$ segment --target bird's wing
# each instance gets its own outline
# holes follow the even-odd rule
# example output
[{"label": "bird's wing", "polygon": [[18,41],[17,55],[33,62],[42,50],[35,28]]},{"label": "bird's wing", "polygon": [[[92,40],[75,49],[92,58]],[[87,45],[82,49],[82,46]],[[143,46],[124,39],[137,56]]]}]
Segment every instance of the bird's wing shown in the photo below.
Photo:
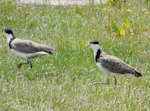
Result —
[{"label": "bird's wing", "polygon": [[98,61],[99,62],[103,65],[102,66],[106,68],[110,71],[114,73],[122,74],[126,74],[129,73],[134,74],[135,73],[135,69],[124,62],[118,58],[113,56],[107,55],[107,56],[99,58]]},{"label": "bird's wing", "polygon": [[11,48],[18,51],[26,53],[32,53],[44,51],[45,52],[51,53],[51,51],[55,51],[55,48],[50,47],[45,45],[39,44],[29,40],[25,40],[17,39],[17,38],[13,40],[10,45],[11,45]]}]

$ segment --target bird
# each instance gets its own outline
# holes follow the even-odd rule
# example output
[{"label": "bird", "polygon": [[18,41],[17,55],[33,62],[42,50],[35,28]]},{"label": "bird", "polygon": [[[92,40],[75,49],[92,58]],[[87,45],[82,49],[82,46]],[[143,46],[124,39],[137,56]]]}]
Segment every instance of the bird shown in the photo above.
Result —
[{"label": "bird", "polygon": [[90,40],[86,46],[85,47],[85,48],[88,47],[92,48],[94,53],[94,58],[96,62],[96,64],[102,72],[106,74],[107,80],[107,82],[95,82],[91,85],[93,86],[97,84],[109,84],[109,77],[112,76],[115,80],[115,88],[117,84],[117,80],[115,76],[120,75],[132,75],[136,77],[141,77],[142,75],[141,73],[137,71],[137,70],[120,59],[114,56],[109,55],[107,54],[103,51],[102,50],[99,45],[99,42],[96,40]]},{"label": "bird", "polygon": [[12,30],[10,29],[5,29],[2,35],[0,36],[5,36],[7,38],[7,42],[9,46],[9,47],[12,52],[13,53],[21,58],[26,59],[27,62],[23,63],[21,63],[17,66],[20,68],[21,68],[22,64],[30,64],[31,69],[32,67],[31,59],[37,57],[42,56],[48,54],[53,54],[52,50],[53,51],[56,51],[56,49],[49,46],[44,45],[36,43],[30,40],[25,40],[19,39],[15,37]]}]

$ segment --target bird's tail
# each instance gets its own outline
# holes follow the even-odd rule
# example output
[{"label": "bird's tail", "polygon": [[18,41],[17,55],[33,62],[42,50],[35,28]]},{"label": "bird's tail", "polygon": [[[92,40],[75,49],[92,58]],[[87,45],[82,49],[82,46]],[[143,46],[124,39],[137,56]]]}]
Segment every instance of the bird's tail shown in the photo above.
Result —
[{"label": "bird's tail", "polygon": [[50,54],[54,54],[50,51],[44,51]]},{"label": "bird's tail", "polygon": [[135,71],[135,77],[139,77],[144,76],[142,74],[137,71]]}]

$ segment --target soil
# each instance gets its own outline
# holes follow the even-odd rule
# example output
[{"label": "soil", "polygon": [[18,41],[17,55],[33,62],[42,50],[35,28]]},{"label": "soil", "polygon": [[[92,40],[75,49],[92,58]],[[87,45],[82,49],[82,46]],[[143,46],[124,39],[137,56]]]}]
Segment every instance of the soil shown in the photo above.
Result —
[{"label": "soil", "polygon": [[43,5],[44,4],[45,5],[58,6],[62,5],[60,6],[71,5],[75,4],[78,5],[83,5],[92,3],[97,4],[98,4],[102,2],[103,3],[105,3],[109,0],[17,0],[17,4],[19,5],[26,4],[32,4]]}]

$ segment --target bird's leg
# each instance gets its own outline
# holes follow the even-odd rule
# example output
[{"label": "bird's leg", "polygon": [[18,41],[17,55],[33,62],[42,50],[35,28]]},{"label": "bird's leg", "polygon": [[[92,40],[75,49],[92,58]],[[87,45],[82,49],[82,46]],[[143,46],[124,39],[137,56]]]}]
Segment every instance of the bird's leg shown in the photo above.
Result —
[{"label": "bird's leg", "polygon": [[28,63],[32,64],[30,62],[32,61],[28,61],[28,59],[26,63],[21,63],[19,64],[19,68],[21,68],[22,64],[30,64]]},{"label": "bird's leg", "polygon": [[32,64],[31,61],[29,61],[30,65],[31,69],[32,68]]},{"label": "bird's leg", "polygon": [[117,78],[116,80],[115,76],[113,76],[115,80],[115,89],[117,84]]},{"label": "bird's leg", "polygon": [[109,84],[109,77],[107,77],[107,82],[105,83],[99,82],[95,82],[90,86],[93,86],[97,84]]}]

